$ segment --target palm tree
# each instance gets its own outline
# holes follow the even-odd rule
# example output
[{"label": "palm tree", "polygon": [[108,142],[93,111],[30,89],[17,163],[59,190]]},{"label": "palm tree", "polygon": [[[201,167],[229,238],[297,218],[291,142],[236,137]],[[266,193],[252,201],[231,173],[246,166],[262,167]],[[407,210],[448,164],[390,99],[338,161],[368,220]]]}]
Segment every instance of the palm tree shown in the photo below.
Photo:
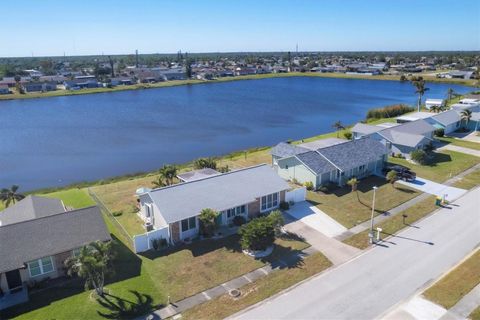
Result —
[{"label": "palm tree", "polygon": [[17,193],[19,186],[15,185],[11,185],[13,186],[9,189],[7,188],[3,188],[0,192],[0,199],[5,205],[5,207],[8,207],[11,203],[15,204],[16,202],[21,200],[25,198],[24,194]]},{"label": "palm tree", "polygon": [[427,91],[430,89],[425,87],[425,80],[421,77],[419,77],[412,80],[412,84],[414,85],[416,89],[415,93],[418,94],[417,108],[419,112],[421,107],[422,102],[422,98],[426,91]]},{"label": "palm tree", "polygon": [[450,102],[454,95],[456,95],[455,91],[451,88],[450,87],[447,91],[447,101]]},{"label": "palm tree", "polygon": [[72,256],[65,261],[65,265],[69,276],[77,275],[84,279],[85,279],[85,289],[87,290],[93,288],[100,297],[104,297],[104,292],[105,276],[113,272],[111,262],[114,256],[112,248],[112,241],[107,242],[97,241],[89,244],[81,248],[78,256]]},{"label": "palm tree", "polygon": [[395,187],[395,183],[398,179],[398,175],[396,171],[392,170],[388,172],[386,176],[386,180],[390,183],[391,183],[393,187]]},{"label": "palm tree", "polygon": [[439,106],[433,105],[430,109],[431,112],[438,113],[440,109],[440,108]]},{"label": "palm tree", "polygon": [[154,180],[151,182],[154,187],[156,188],[160,188],[166,186],[166,185],[162,177],[160,176],[158,177]]},{"label": "palm tree", "polygon": [[349,187],[350,185],[353,193],[355,191],[357,196],[357,200],[360,201],[357,188],[359,183],[359,181],[356,177],[352,177],[351,179],[347,181],[347,185],[348,183]]},{"label": "palm tree", "polygon": [[165,185],[172,185],[175,178],[177,174],[177,168],[173,165],[164,165],[159,171],[160,177],[165,181]]},{"label": "palm tree", "polygon": [[469,122],[471,119],[472,115],[472,111],[470,110],[463,110],[461,113],[461,119],[464,120],[465,120],[466,126],[467,127]]},{"label": "palm tree", "polygon": [[345,129],[345,128],[341,122],[342,121],[336,121],[332,126],[337,132],[337,139],[339,136],[339,131]]}]

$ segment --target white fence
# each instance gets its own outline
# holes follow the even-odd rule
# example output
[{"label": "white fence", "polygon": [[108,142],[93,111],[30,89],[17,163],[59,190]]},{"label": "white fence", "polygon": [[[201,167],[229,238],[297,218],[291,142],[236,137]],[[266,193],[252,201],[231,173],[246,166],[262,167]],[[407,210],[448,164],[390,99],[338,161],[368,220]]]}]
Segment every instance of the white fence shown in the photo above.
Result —
[{"label": "white fence", "polygon": [[288,202],[292,202],[296,203],[298,202],[305,201],[306,197],[306,188],[304,187],[300,187],[302,188],[297,188],[290,191],[287,191],[285,195],[285,201]]},{"label": "white fence", "polygon": [[144,234],[139,235],[135,235],[133,238],[134,249],[136,254],[137,253],[147,251],[151,249],[152,247],[152,240],[156,239],[160,239],[162,238],[167,240],[167,242],[169,237],[168,234],[168,227],[164,227],[166,228],[150,231]]}]

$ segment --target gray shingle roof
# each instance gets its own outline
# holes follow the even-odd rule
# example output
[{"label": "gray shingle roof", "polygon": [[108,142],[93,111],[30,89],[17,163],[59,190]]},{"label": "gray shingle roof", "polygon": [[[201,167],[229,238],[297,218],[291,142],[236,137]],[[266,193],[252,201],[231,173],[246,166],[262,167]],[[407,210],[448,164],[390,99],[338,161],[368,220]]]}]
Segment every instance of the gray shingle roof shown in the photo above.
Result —
[{"label": "gray shingle roof", "polygon": [[29,195],[24,199],[0,212],[0,226],[43,217],[66,211],[65,208],[61,200],[57,199]]},{"label": "gray shingle roof", "polygon": [[307,166],[313,172],[318,175],[337,169],[334,165],[327,160],[320,154],[316,151],[312,151],[303,153],[296,156],[299,160]]},{"label": "gray shingle roof", "polygon": [[442,112],[436,115],[432,116],[432,120],[433,119],[441,124],[445,126],[458,122],[461,118],[458,112],[454,110],[447,110],[449,111]]},{"label": "gray shingle roof", "polygon": [[40,218],[7,225],[0,227],[0,272],[12,270],[22,267],[24,263],[44,257],[72,250],[83,246],[93,241],[99,240],[104,241],[111,239],[104,222],[100,211],[98,207],[89,207],[85,208],[51,215]]},{"label": "gray shingle roof", "polygon": [[271,154],[275,156],[281,157],[281,158],[294,156],[294,155],[310,151],[309,149],[303,148],[299,146],[294,145],[283,142],[281,142],[271,149]]},{"label": "gray shingle roof", "polygon": [[154,190],[148,193],[149,196],[159,209],[166,223],[171,223],[198,215],[202,209],[209,208],[220,211],[253,202],[257,198],[265,195],[291,189],[285,180],[279,177],[270,166],[265,164],[257,166],[238,170],[190,182],[183,183],[167,187]]},{"label": "gray shingle roof", "polygon": [[344,171],[364,165],[369,162],[377,160],[383,155],[388,153],[387,148],[380,142],[370,138],[363,138],[324,148],[317,151],[320,153],[342,171]]},{"label": "gray shingle roof", "polygon": [[379,134],[392,143],[404,146],[413,147],[417,147],[418,144],[424,140],[427,139],[425,136],[416,134],[411,134],[403,132],[401,132],[393,130],[384,130],[386,131],[379,132]]}]

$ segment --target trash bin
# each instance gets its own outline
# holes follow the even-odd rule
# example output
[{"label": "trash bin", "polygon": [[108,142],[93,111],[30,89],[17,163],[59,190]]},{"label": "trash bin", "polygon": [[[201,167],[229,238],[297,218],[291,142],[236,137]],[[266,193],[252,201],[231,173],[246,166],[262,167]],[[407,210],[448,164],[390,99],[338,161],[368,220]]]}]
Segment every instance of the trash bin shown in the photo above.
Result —
[{"label": "trash bin", "polygon": [[440,206],[442,201],[442,198],[438,197],[437,197],[435,201],[435,205],[438,206]]}]

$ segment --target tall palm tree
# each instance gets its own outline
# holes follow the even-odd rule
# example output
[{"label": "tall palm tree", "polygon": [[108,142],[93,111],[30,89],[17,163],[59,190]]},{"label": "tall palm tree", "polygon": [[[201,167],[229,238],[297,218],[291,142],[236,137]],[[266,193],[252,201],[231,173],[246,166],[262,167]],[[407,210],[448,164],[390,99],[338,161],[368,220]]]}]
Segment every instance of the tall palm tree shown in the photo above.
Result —
[{"label": "tall palm tree", "polygon": [[447,91],[447,101],[450,102],[454,95],[456,95],[454,90],[451,88],[450,87]]},{"label": "tall palm tree", "polygon": [[412,84],[414,85],[416,89],[415,93],[418,94],[417,109],[417,111],[420,111],[421,106],[422,102],[422,99],[423,95],[430,89],[425,87],[425,80],[421,77],[419,77],[412,80]]},{"label": "tall palm tree", "polygon": [[81,248],[78,256],[72,256],[65,261],[65,265],[69,276],[77,275],[84,279],[85,279],[85,289],[87,290],[93,288],[99,296],[104,297],[104,292],[105,276],[113,272],[111,264],[114,254],[111,241],[107,242],[97,241],[89,244]]},{"label": "tall palm tree", "polygon": [[177,170],[176,166],[172,165],[164,165],[159,171],[160,177],[164,179],[166,185],[172,185],[177,174]]},{"label": "tall palm tree", "polygon": [[434,106],[430,107],[430,111],[436,113],[438,113],[440,108],[439,106],[433,105]]},{"label": "tall palm tree", "polygon": [[1,189],[0,194],[0,199],[5,205],[5,207],[7,207],[11,204],[15,204],[16,202],[21,200],[25,198],[24,194],[17,193],[19,186],[15,185],[12,185],[10,189],[6,188]]},{"label": "tall palm tree", "polygon": [[472,115],[472,111],[470,110],[463,110],[461,113],[461,119],[465,121],[465,124],[467,128],[469,122],[471,119]]},{"label": "tall palm tree", "polygon": [[339,136],[339,131],[345,129],[345,128],[341,122],[342,121],[336,121],[332,126],[337,132],[337,139]]}]

